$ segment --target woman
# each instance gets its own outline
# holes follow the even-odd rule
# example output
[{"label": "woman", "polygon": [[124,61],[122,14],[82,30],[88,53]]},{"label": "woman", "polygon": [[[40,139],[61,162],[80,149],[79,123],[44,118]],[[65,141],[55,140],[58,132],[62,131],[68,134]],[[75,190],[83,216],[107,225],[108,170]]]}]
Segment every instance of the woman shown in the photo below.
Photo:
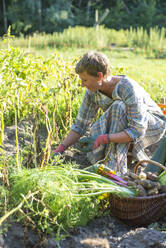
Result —
[{"label": "woman", "polygon": [[[87,155],[92,164],[102,159],[107,155],[105,162],[106,165],[117,172],[117,174],[122,175],[126,173],[127,169],[127,154],[129,149],[132,145],[132,156],[138,160],[149,159],[144,151],[144,148],[159,141],[164,136],[166,129],[166,118],[156,103],[151,99],[149,95],[138,83],[124,75],[110,76],[110,63],[107,57],[101,53],[91,51],[86,53],[77,64],[75,70],[82,82],[82,86],[87,88],[83,101],[77,116],[76,120],[67,136],[54,152],[56,154],[62,153],[69,147],[77,142],[77,147],[81,150],[88,152]],[[98,120],[93,123],[99,108],[101,108],[104,112]],[[86,137],[80,139],[85,133],[90,126],[90,136]]]}]

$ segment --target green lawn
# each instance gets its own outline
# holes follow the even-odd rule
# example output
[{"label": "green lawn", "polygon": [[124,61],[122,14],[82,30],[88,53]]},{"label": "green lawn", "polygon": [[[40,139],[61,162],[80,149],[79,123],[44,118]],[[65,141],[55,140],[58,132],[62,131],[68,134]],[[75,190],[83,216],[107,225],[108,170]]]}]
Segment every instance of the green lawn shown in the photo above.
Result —
[{"label": "green lawn", "polygon": [[[108,56],[111,62],[111,66],[113,70],[117,68],[123,68],[123,74],[126,74],[134,79],[142,85],[150,93],[153,98],[154,94],[156,99],[156,96],[159,102],[161,98],[166,96],[166,79],[165,81],[166,75],[166,59],[151,59],[146,57],[146,55],[140,52],[138,53],[128,50],[118,49],[120,50],[107,50],[101,51]],[[71,61],[75,58],[83,55],[83,54],[89,50],[83,49],[63,48],[65,49],[58,50],[65,60],[69,60]],[[44,50],[36,50],[34,54],[39,55],[46,57],[49,57],[55,51],[49,48]]]},{"label": "green lawn", "polygon": [[[147,57],[143,54],[137,54],[131,51],[125,50],[114,51],[108,50],[106,50],[101,52],[105,53],[110,59],[112,67],[122,67],[126,69],[126,73],[137,81],[142,82],[154,81],[159,82],[157,81],[164,83],[166,75],[166,59],[153,59],[145,58]],[[64,49],[58,50],[62,55],[64,58],[71,61],[76,57],[82,56],[85,52],[89,51],[90,50],[74,48],[76,49],[70,48],[66,48],[68,49]],[[40,55],[45,57],[49,57],[54,51],[53,49],[48,48],[44,50],[38,50],[34,51],[35,55]]]},{"label": "green lawn", "polygon": [[[112,70],[113,72],[116,71],[116,68],[123,68],[122,74],[126,74],[134,79],[142,85],[151,94],[152,98],[157,99],[159,102],[161,98],[166,96],[166,79],[165,81],[166,75],[165,69],[166,63],[166,59],[153,59],[147,58],[146,54],[145,54],[140,50],[134,52],[128,49],[118,48],[116,49],[105,49],[101,52],[103,52],[110,58]],[[79,58],[81,56],[86,52],[91,49],[79,48],[75,48],[65,47],[58,50],[58,51],[62,56],[65,60],[68,60],[72,62],[75,58]],[[31,53],[36,56],[41,56],[47,58],[56,51],[55,49],[50,47],[46,45],[44,49],[39,49],[32,47],[28,48],[24,48],[25,53]]]}]

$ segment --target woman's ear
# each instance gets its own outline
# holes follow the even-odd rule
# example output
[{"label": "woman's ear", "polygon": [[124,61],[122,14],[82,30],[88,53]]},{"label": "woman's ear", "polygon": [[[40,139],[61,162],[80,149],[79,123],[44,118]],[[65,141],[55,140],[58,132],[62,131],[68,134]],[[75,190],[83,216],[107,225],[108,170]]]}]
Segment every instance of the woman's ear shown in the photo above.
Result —
[{"label": "woman's ear", "polygon": [[98,76],[100,82],[101,81],[103,80],[103,73],[102,72],[98,72]]}]

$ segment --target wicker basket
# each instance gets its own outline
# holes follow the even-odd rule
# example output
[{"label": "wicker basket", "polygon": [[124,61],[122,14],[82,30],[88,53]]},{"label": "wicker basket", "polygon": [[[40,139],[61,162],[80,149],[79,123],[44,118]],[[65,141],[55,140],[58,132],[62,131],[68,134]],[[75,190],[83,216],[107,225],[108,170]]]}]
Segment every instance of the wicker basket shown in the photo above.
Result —
[{"label": "wicker basket", "polygon": [[[136,226],[145,226],[151,223],[156,221],[160,218],[165,214],[166,214],[166,193],[162,193],[154,196],[140,197],[135,197],[121,198],[113,194],[110,194],[110,210],[112,215],[120,219],[124,222],[129,225]],[[166,171],[166,167],[152,160],[142,160],[137,163],[135,167],[135,173],[137,173],[137,170],[139,166],[142,162],[149,162],[161,168]]]}]

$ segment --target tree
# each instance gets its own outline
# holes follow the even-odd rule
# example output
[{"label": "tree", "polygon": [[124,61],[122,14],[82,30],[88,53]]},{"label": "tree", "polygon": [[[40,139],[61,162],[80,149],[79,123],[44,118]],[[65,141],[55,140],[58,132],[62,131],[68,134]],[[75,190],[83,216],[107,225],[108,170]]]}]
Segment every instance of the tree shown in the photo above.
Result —
[{"label": "tree", "polygon": [[73,26],[74,24],[74,18],[72,12],[72,0],[58,0],[54,1],[50,0],[51,1],[47,1],[47,6],[45,3],[45,8],[43,5],[42,11],[43,23],[44,25],[42,26],[44,30],[42,31],[46,30],[51,33],[57,31],[61,31],[69,26]]},{"label": "tree", "polygon": [[4,29],[5,34],[7,32],[7,28],[8,24],[7,23],[7,19],[6,6],[6,1],[4,0],[2,0],[3,11],[3,15]]},{"label": "tree", "polygon": [[82,25],[83,26],[93,26],[95,22],[95,13],[97,9],[99,13],[99,18],[102,16],[106,9],[109,9],[109,13],[102,23],[104,25],[109,28],[113,28],[118,29],[143,26],[146,30],[153,26],[166,27],[166,4],[165,0],[93,0],[7,0],[9,1],[3,0],[0,3],[0,26],[4,28],[0,30],[2,36],[7,30],[10,24],[12,28],[12,34],[18,35],[22,33],[24,35],[36,32],[36,31],[41,32],[52,33],[56,31],[62,31],[70,26]]},{"label": "tree", "polygon": [[156,0],[139,0],[138,3],[138,4],[136,7],[132,7],[131,23],[129,24],[135,27],[141,26],[145,28],[145,29],[149,29],[152,25],[153,27],[153,21],[155,17],[156,13]]}]

